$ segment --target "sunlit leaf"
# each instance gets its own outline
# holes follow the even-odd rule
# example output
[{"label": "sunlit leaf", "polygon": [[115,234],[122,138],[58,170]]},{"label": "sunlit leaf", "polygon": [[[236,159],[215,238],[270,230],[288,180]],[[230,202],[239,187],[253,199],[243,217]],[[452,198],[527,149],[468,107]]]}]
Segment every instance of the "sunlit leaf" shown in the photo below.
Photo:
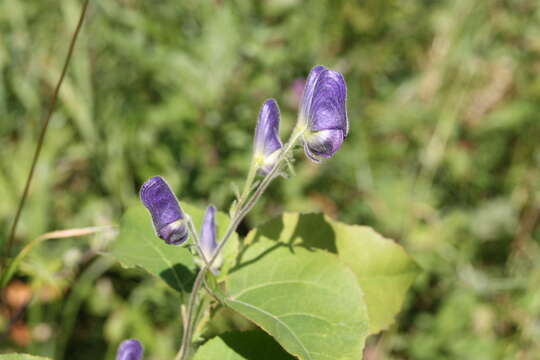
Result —
[{"label": "sunlit leaf", "polygon": [[249,244],[243,252],[236,268],[232,269],[226,284],[226,291],[221,300],[228,306],[248,318],[274,337],[285,350],[303,360],[336,359],[360,360],[368,326],[367,311],[354,274],[333,255],[322,251],[309,251],[301,247],[291,248],[283,244],[264,239],[260,239],[254,243]]},{"label": "sunlit leaf", "polygon": [[248,235],[248,239],[257,239],[264,238],[273,239],[290,246],[300,246],[310,249],[323,249],[338,255],[339,259],[353,271],[359,284],[363,291],[369,315],[369,333],[375,333],[386,328],[391,324],[402,305],[408,289],[419,272],[419,268],[414,261],[405,251],[402,247],[390,239],[386,239],[369,227],[345,224],[331,219],[321,214],[309,214],[287,213],[280,218],[275,219],[254,230]]},{"label": "sunlit leaf", "polygon": [[420,271],[419,267],[403,248],[390,239],[386,239],[369,227],[363,226],[353,226],[326,219],[335,231],[338,254],[341,260],[353,270],[365,295],[370,321],[370,333],[375,333],[385,329],[393,323],[396,315],[400,310],[409,288]]}]

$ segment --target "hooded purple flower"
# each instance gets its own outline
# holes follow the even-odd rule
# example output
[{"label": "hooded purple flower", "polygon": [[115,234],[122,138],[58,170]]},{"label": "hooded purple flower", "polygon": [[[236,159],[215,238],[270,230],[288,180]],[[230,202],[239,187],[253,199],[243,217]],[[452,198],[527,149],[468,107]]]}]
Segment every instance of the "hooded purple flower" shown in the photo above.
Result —
[{"label": "hooded purple flower", "polygon": [[283,146],[279,136],[279,127],[280,115],[279,108],[276,101],[273,99],[269,99],[264,102],[259,113],[254,142],[254,158],[261,172],[268,173],[275,164],[280,152],[280,150]]},{"label": "hooded purple flower", "polygon": [[312,161],[319,162],[319,157],[329,158],[340,148],[342,143],[348,132],[349,127],[346,108],[346,84],[342,75],[338,72],[326,69],[324,66],[316,66],[311,71],[306,83],[300,114],[301,121],[305,122],[307,129],[303,136],[305,153]]},{"label": "hooded purple flower", "polygon": [[118,348],[116,356],[116,360],[142,360],[144,350],[141,344],[138,340],[133,339],[129,339],[122,342]]},{"label": "hooded purple flower", "polygon": [[[213,257],[218,246],[216,234],[217,232],[215,220],[216,208],[212,204],[207,208],[201,229],[200,236],[200,247],[206,263]],[[219,267],[221,267],[223,260],[220,253],[212,265],[211,270],[215,275],[218,271]]]},{"label": "hooded purple flower", "polygon": [[140,197],[143,203],[150,213],[152,217],[153,223],[158,236],[168,244],[179,245],[184,243],[188,238],[188,232],[187,227],[183,221],[184,215],[175,196],[168,185],[163,178],[157,176],[151,178],[143,184],[140,190]]}]

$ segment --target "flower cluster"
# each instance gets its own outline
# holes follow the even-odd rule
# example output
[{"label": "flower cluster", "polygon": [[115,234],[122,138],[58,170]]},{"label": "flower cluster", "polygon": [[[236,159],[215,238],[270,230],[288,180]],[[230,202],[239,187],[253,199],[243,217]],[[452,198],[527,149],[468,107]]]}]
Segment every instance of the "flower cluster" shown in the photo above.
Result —
[{"label": "flower cluster", "polygon": [[[346,109],[346,84],[342,75],[338,72],[328,69],[323,66],[316,66],[311,70],[304,88],[303,96],[299,114],[298,125],[300,129],[304,129],[303,138],[305,152],[308,158],[315,162],[319,162],[320,157],[327,158],[332,157],[341,146],[348,133],[348,121]],[[279,135],[280,111],[277,103],[273,98],[264,102],[259,114],[255,135],[254,146],[254,160],[261,173],[268,174],[277,161],[283,145]]]},{"label": "flower cluster", "polygon": [[[305,85],[297,123],[294,132],[302,140],[306,157],[315,162],[319,162],[321,158],[328,158],[333,156],[341,146],[348,133],[348,121],[346,107],[346,82],[340,73],[318,65],[311,70]],[[150,212],[155,230],[158,236],[168,244],[181,245],[187,243],[190,228],[186,222],[191,220],[182,210],[178,201],[167,183],[160,177],[153,177],[144,183],[140,191],[140,197],[143,203]],[[260,110],[256,127],[253,147],[252,170],[260,175],[272,177],[285,158],[286,152],[293,147],[294,143],[288,143],[284,146],[279,134],[280,112],[277,102],[273,99],[268,99],[263,104]],[[215,222],[216,208],[211,205],[207,209],[203,222],[197,245],[203,263],[213,262],[210,269],[216,274],[222,263],[221,254],[216,254],[218,247]]]}]

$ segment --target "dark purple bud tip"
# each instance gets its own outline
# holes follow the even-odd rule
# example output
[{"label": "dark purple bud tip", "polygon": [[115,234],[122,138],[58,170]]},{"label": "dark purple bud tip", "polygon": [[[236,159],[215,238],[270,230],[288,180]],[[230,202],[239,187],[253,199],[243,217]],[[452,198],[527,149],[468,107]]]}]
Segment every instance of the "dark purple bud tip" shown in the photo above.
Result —
[{"label": "dark purple bud tip", "polygon": [[[208,262],[214,255],[218,247],[217,238],[217,229],[215,220],[216,210],[215,206],[211,205],[207,208],[203,221],[201,229],[200,236],[200,246],[202,253],[204,257],[204,261]],[[223,263],[223,259],[220,253],[212,264],[211,271],[215,274],[217,274],[219,269]]]},{"label": "dark purple bud tip", "polygon": [[259,169],[263,173],[268,173],[272,168],[278,158],[281,149],[283,145],[280,138],[279,133],[280,114],[277,102],[273,99],[269,99],[264,102],[259,113],[254,142],[254,158]]},{"label": "dark purple bud tip", "polygon": [[306,155],[313,161],[319,161],[319,157],[330,158],[340,148],[343,141],[347,135],[349,126],[346,107],[346,84],[342,75],[338,72],[326,69],[324,66],[316,66],[311,71],[307,81],[304,93],[300,116],[300,120],[304,123],[307,129],[303,138]]},{"label": "dark purple bud tip", "polygon": [[139,341],[134,339],[130,339],[122,342],[119,347],[116,356],[116,360],[142,360],[144,350],[143,347]]},{"label": "dark purple bud tip", "polygon": [[183,221],[184,215],[174,194],[163,178],[157,176],[151,178],[142,185],[140,192],[140,198],[145,206],[151,214],[154,227],[158,236],[168,244],[179,245],[183,244],[188,238],[188,232],[187,227]]}]

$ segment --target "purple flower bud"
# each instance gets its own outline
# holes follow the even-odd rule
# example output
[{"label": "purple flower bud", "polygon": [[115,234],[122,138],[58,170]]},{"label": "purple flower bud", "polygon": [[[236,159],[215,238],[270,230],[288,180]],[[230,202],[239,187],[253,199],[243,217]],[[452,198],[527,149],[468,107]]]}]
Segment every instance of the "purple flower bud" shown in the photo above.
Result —
[{"label": "purple flower bud", "polygon": [[[200,246],[201,250],[206,262],[208,262],[213,257],[218,246],[216,234],[217,232],[215,220],[216,208],[212,204],[207,208],[201,229],[200,236]],[[221,267],[223,260],[220,253],[212,265],[211,270],[215,275],[218,271],[219,267]]]},{"label": "purple flower bud", "polygon": [[157,176],[151,178],[142,185],[140,192],[140,197],[143,203],[150,213],[152,217],[153,223],[158,236],[168,244],[179,245],[184,243],[188,238],[188,230],[183,220],[184,215],[175,196],[168,185],[163,178]]},{"label": "purple flower bud", "polygon": [[280,115],[279,108],[276,101],[273,99],[267,99],[263,105],[259,113],[254,142],[254,158],[260,170],[264,173],[268,173],[275,164],[280,152],[280,150],[283,146],[279,136],[279,127]]},{"label": "purple flower bud", "polygon": [[116,356],[116,360],[142,360],[144,350],[141,344],[138,340],[133,339],[129,339],[122,342],[118,348]]},{"label": "purple flower bud", "polygon": [[320,157],[329,158],[340,148],[342,143],[348,132],[349,127],[346,108],[346,84],[342,75],[338,72],[326,69],[324,66],[316,66],[311,71],[305,87],[300,117],[301,121],[305,122],[307,129],[303,136],[305,153],[313,161],[318,162]]}]

